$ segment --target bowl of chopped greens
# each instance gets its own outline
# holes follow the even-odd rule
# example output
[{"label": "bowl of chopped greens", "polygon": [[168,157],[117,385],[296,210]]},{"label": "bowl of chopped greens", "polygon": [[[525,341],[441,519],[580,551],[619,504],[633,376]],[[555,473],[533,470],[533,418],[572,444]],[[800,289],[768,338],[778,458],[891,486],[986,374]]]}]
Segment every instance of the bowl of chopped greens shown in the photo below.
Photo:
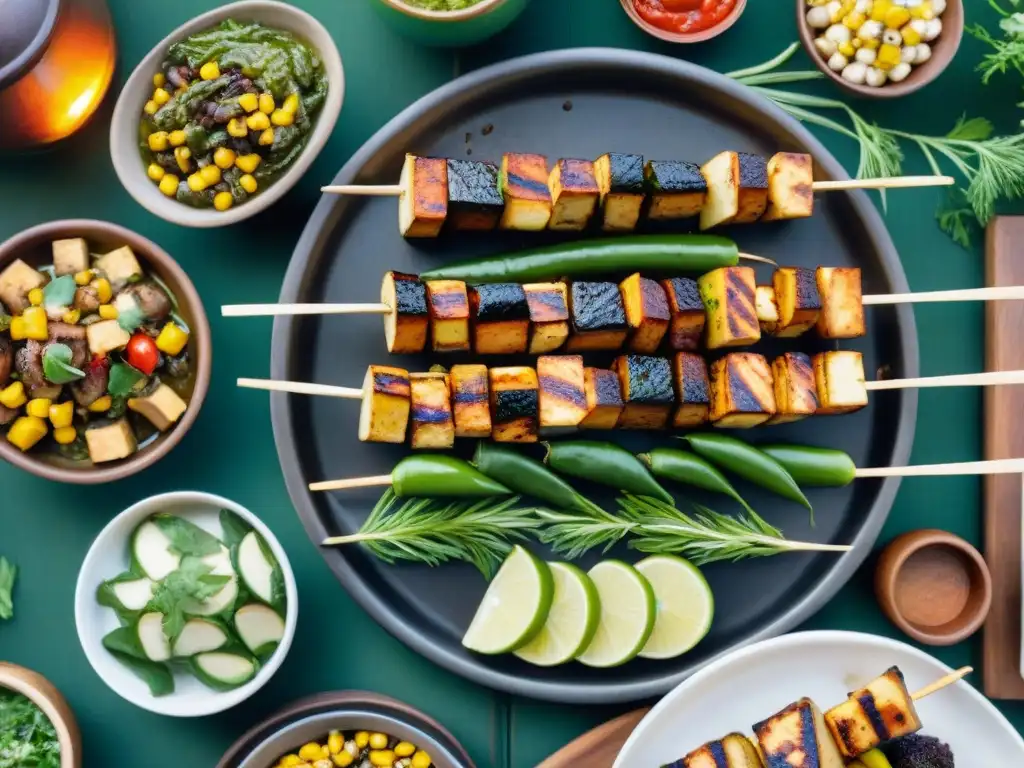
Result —
[{"label": "bowl of chopped greens", "polygon": [[35,768],[80,768],[82,763],[80,731],[73,713],[67,702],[54,685],[36,672],[10,663],[0,662],[0,766],[23,766]]},{"label": "bowl of chopped greens", "polygon": [[226,5],[192,20],[165,37],[133,71],[119,97],[111,123],[110,146],[115,171],[128,192],[147,210],[173,223],[196,227],[216,227],[235,223],[259,213],[281,198],[304,174],[328,140],[341,110],[345,80],[340,55],[327,30],[312,16],[291,5],[267,0],[249,0]]},{"label": "bowl of chopped greens", "polygon": [[526,7],[528,0],[376,0],[375,5],[390,25],[402,34],[422,44],[441,47],[460,47],[478,43],[501,32],[519,16]]}]

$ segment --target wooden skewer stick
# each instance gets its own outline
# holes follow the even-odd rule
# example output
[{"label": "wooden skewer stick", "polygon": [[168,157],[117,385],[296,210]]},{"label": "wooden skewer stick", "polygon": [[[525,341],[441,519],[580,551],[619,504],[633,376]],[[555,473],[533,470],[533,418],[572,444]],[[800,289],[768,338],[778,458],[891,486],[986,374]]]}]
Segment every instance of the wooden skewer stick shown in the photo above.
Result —
[{"label": "wooden skewer stick", "polygon": [[337,398],[361,400],[364,394],[363,389],[310,383],[246,378],[237,378],[238,387],[280,392],[333,397]]},{"label": "wooden skewer stick", "polygon": [[929,685],[911,694],[911,696],[914,701],[920,700],[962,679],[967,675],[973,672],[973,667],[969,666],[965,666],[935,681]]},{"label": "wooden skewer stick", "polygon": [[865,305],[973,301],[1024,300],[1024,286],[1000,286],[993,287],[923,292],[896,294],[879,294],[862,296],[862,305]]},{"label": "wooden skewer stick", "polygon": [[345,195],[372,196],[401,196],[404,188],[400,185],[328,185],[320,188],[322,192],[327,193]]},{"label": "wooden skewer stick", "polygon": [[386,475],[361,477],[319,482],[308,484],[309,491],[327,491],[371,487],[388,486],[392,484],[392,475]]},{"label": "wooden skewer stick", "polygon": [[867,391],[881,390],[965,386],[991,386],[1017,384],[1024,383],[1024,370],[1016,371],[1001,371],[902,379],[869,381],[865,383]]},{"label": "wooden skewer stick", "polygon": [[392,308],[386,304],[380,303],[369,303],[307,304],[262,304],[226,305],[221,307],[223,317],[280,316],[350,314],[374,314],[385,315],[392,312]]},{"label": "wooden skewer stick", "polygon": [[856,478],[935,476],[1015,474],[1024,473],[1024,459],[1001,459],[969,462],[866,468],[856,468],[855,473]]}]

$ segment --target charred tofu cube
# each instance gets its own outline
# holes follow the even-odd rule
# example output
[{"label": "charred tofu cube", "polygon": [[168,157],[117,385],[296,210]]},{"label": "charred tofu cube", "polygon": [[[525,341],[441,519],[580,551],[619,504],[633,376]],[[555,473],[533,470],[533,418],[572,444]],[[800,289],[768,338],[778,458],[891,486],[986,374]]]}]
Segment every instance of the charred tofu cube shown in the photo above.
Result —
[{"label": "charred tofu cube", "polygon": [[500,228],[513,230],[538,231],[546,229],[552,214],[552,200],[548,184],[547,158],[543,155],[506,153],[502,159],[500,178],[501,182],[501,191],[505,204],[500,223]]},{"label": "charred tofu cube", "polygon": [[13,314],[19,314],[29,307],[30,303],[27,297],[30,290],[42,287],[46,282],[46,276],[20,259],[16,259],[0,273],[0,302]]},{"label": "charred tofu cube", "polygon": [[107,278],[116,293],[118,291],[134,279],[142,277],[143,273],[142,268],[130,246],[122,246],[96,259],[94,265],[96,270]]},{"label": "charred tofu cube", "polygon": [[621,348],[628,334],[625,311],[619,288],[616,283],[577,281],[572,283],[569,292],[570,299],[571,333],[566,346],[566,351],[605,350],[617,350]]},{"label": "charred tofu cube", "polygon": [[649,197],[648,218],[652,220],[670,220],[688,218],[699,214],[704,206],[707,198],[707,183],[698,165],[681,161],[652,161],[647,162],[644,169],[645,183]]},{"label": "charred tofu cube", "polygon": [[52,251],[54,271],[56,276],[72,275],[89,269],[89,251],[87,243],[83,238],[57,240],[52,242]]},{"label": "charred tofu cube", "polygon": [[812,361],[819,404],[818,413],[824,415],[843,414],[853,412],[868,405],[868,398],[862,354],[854,351],[842,350],[824,352],[815,355]]},{"label": "charred tofu cube", "polygon": [[454,230],[467,231],[486,231],[495,229],[500,221],[504,206],[499,180],[499,169],[494,163],[449,159],[447,163],[448,185],[448,226]]},{"label": "charred tofu cube", "polygon": [[710,376],[712,397],[710,419],[717,428],[749,428],[764,423],[777,413],[771,369],[763,355],[752,353],[730,353],[711,364]]},{"label": "charred tofu cube", "polygon": [[642,156],[631,154],[608,153],[595,160],[595,173],[600,192],[601,228],[606,231],[632,231],[636,228],[645,198],[644,179],[644,161]]},{"label": "charred tofu cube", "polygon": [[670,322],[668,336],[669,347],[674,350],[692,351],[699,348],[705,325],[706,313],[697,281],[690,278],[672,278],[660,282],[666,293],[670,314]]},{"label": "charred tofu cube", "polygon": [[513,442],[530,443],[538,441],[539,423],[539,387],[537,374],[533,368],[522,366],[492,368],[489,373],[490,377],[490,395],[492,422],[492,439],[496,442]]},{"label": "charred tofu cube", "polygon": [[767,164],[763,158],[753,154],[725,151],[712,158],[701,169],[708,185],[707,201],[700,214],[700,228],[704,230],[730,223],[750,223],[758,220],[766,210],[768,196]]},{"label": "charred tofu cube", "polygon": [[794,267],[781,267],[773,274],[773,285],[779,313],[779,324],[776,334],[780,337],[793,337],[801,335],[818,322],[821,306],[815,272],[810,269]]},{"label": "charred tofu cube", "polygon": [[530,354],[543,354],[557,350],[565,343],[569,335],[568,287],[564,282],[527,284],[523,286],[529,308],[531,328],[528,350]]},{"label": "charred tofu cube", "polygon": [[755,307],[756,288],[754,270],[749,267],[728,267],[714,270],[700,277],[698,283],[707,315],[707,348],[712,349],[751,345],[760,340],[761,330]]},{"label": "charred tofu cube", "polygon": [[153,392],[143,397],[133,398],[128,399],[127,404],[128,409],[145,417],[160,431],[164,432],[171,428],[187,410],[187,404],[171,387],[166,384],[161,383]]},{"label": "charred tofu cube", "polygon": [[810,155],[797,153],[782,152],[774,155],[767,163],[768,187],[768,204],[762,220],[769,221],[808,217],[812,215],[814,202],[813,191],[813,161]]},{"label": "charred tofu cube", "polygon": [[398,272],[390,271],[385,274],[381,290],[381,302],[392,309],[384,318],[386,345],[389,352],[395,354],[415,353],[423,351],[426,345],[429,325],[429,317],[426,285],[415,276]]},{"label": "charred tofu cube", "polygon": [[617,427],[624,429],[665,429],[675,402],[671,364],[667,358],[637,355],[625,355],[616,358],[612,367],[619,376],[622,398],[624,405]]},{"label": "charred tofu cube", "polygon": [[629,349],[640,354],[654,354],[668,330],[670,316],[668,301],[664,288],[657,282],[635,273],[624,280],[620,285],[627,323],[630,329]]},{"label": "charred tofu cube", "polygon": [[850,693],[847,701],[827,711],[824,716],[826,724],[841,752],[846,758],[854,758],[891,739],[896,739],[919,731],[923,727],[911,695],[907,688],[901,671],[896,667],[892,667],[864,688]]},{"label": "charred tofu cube", "polygon": [[770,285],[757,285],[755,291],[755,309],[762,334],[772,335],[779,329],[779,310],[774,287]]},{"label": "charred tofu cube", "polygon": [[763,764],[757,747],[746,737],[738,733],[732,733],[718,741],[708,743],[695,750],[682,758],[680,768],[763,768]]},{"label": "charred tofu cube", "polygon": [[411,238],[434,237],[439,235],[446,219],[448,203],[448,185],[447,160],[440,158],[425,158],[407,154],[400,179],[402,191],[399,201],[399,223],[402,236]]},{"label": "charred tofu cube", "polygon": [[477,354],[509,354],[526,352],[528,344],[530,316],[526,295],[522,285],[515,283],[499,283],[475,286],[470,289],[470,299],[472,320],[473,346]]},{"label": "charred tofu cube", "polygon": [[570,159],[559,159],[549,175],[548,184],[553,207],[549,225],[550,230],[581,231],[586,227],[597,208],[600,192],[595,176],[594,163],[588,160]]},{"label": "charred tofu cube", "polygon": [[488,371],[486,366],[475,364],[453,365],[450,370],[450,384],[456,437],[467,438],[488,438],[491,434],[491,420],[489,398]]},{"label": "charred tofu cube", "polygon": [[447,449],[454,446],[455,431],[449,386],[448,375],[443,373],[410,373],[411,415],[410,446],[414,449]]},{"label": "charred tofu cube", "polygon": [[812,360],[805,354],[798,352],[788,352],[772,360],[772,370],[777,413],[766,423],[777,424],[794,422],[815,414],[819,404]]},{"label": "charred tofu cube", "polygon": [[689,352],[678,352],[673,359],[673,378],[677,406],[672,419],[672,426],[676,428],[690,428],[707,423],[710,415],[710,388],[707,363],[702,355]]},{"label": "charred tofu cube", "polygon": [[789,768],[844,768],[844,760],[830,734],[821,711],[810,699],[804,698],[752,727],[767,765]]},{"label": "charred tofu cube", "polygon": [[538,357],[536,365],[539,384],[539,399],[540,429],[542,434],[549,434],[575,430],[588,412],[586,396],[583,357],[576,355],[551,355]]},{"label": "charred tofu cube", "polygon": [[410,375],[406,369],[388,366],[370,365],[364,378],[362,404],[359,423],[358,436],[361,441],[400,444],[404,443],[409,422],[411,403]]},{"label": "charred tofu cube", "polygon": [[587,406],[587,414],[580,424],[581,428],[611,430],[617,426],[623,407],[620,382],[618,374],[611,370],[589,367],[585,368],[585,390]]},{"label": "charred tofu cube", "polygon": [[836,339],[846,339],[860,337],[866,335],[866,328],[862,298],[861,272],[860,268],[837,268],[817,267],[816,280],[821,306],[816,328],[823,338]]},{"label": "charred tofu cube", "polygon": [[466,284],[462,281],[448,280],[439,280],[426,283],[432,334],[432,349],[437,352],[469,351],[471,347],[470,340],[470,308]]}]

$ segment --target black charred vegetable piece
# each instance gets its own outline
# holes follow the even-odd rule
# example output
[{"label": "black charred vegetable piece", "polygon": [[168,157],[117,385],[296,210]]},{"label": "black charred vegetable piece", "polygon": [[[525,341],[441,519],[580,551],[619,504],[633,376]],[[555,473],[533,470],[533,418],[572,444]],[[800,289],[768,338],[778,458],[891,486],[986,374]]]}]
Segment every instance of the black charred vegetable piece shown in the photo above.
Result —
[{"label": "black charred vegetable piece", "polygon": [[474,348],[478,354],[506,354],[521,353],[527,350],[529,334],[530,310],[524,288],[519,283],[498,283],[471,287],[469,295],[472,314],[472,330],[474,338]]},{"label": "black charred vegetable piece", "polygon": [[689,278],[679,277],[663,280],[662,284],[668,299],[670,318],[668,336],[668,344],[671,349],[689,351],[699,348],[706,321],[705,309],[696,280]]},{"label": "black charred vegetable piece", "polygon": [[426,344],[429,321],[427,292],[425,284],[414,275],[397,272],[387,272],[384,278],[381,291],[381,301],[392,309],[385,317],[385,333],[388,352],[397,354],[421,352]]},{"label": "black charred vegetable piece", "polygon": [[666,427],[675,399],[673,388],[671,365],[666,358],[638,355],[627,355],[617,358],[612,365],[619,377],[624,407],[618,423],[620,429],[662,429]]},{"label": "black charred vegetable piece", "polygon": [[615,429],[623,408],[623,403],[618,375],[611,370],[588,367],[585,371],[585,390],[588,415],[581,421],[580,426],[587,429]]},{"label": "black charred vegetable piece", "polygon": [[449,226],[457,230],[491,230],[497,227],[504,207],[504,200],[500,190],[498,166],[492,163],[452,159],[448,159],[448,216]]},{"label": "black charred vegetable piece", "polygon": [[628,331],[624,306],[618,284],[607,282],[576,281],[572,283],[570,290],[570,307],[572,331],[566,347],[569,351],[592,350],[618,350],[625,341]]},{"label": "black charred vegetable piece", "polygon": [[707,423],[710,412],[710,388],[707,364],[703,355],[687,352],[678,352],[673,359],[674,384],[678,407],[673,417],[673,426],[679,428],[688,428]]},{"label": "black charred vegetable piece", "polygon": [[539,419],[539,384],[537,375],[533,368],[525,367],[499,367],[490,369],[490,393],[493,428],[492,439],[498,442],[534,442],[538,441]]},{"label": "black charred vegetable piece", "polygon": [[645,180],[649,195],[648,217],[653,220],[661,220],[686,218],[698,214],[703,206],[707,196],[707,183],[698,165],[682,161],[653,161],[648,161],[644,169]]},{"label": "black charred vegetable piece", "polygon": [[641,155],[609,153],[595,160],[595,172],[601,193],[600,204],[601,228],[607,231],[632,231],[636,227],[645,197],[643,168],[645,163]]}]

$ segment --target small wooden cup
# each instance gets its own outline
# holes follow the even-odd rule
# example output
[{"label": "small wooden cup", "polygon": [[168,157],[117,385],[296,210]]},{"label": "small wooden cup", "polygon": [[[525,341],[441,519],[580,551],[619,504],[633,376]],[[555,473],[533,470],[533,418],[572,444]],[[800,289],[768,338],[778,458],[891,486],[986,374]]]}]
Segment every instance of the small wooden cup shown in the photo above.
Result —
[{"label": "small wooden cup", "polygon": [[882,610],[891,621],[913,639],[925,644],[938,646],[955,644],[974,634],[983,624],[991,607],[992,591],[991,577],[987,565],[979,552],[966,541],[950,533],[934,529],[923,529],[906,533],[893,540],[881,554],[875,573],[875,591]]},{"label": "small wooden cup", "polygon": [[20,693],[33,702],[54,725],[60,742],[60,768],[82,768],[82,751],[80,730],[74,715],[68,703],[52,683],[37,673],[23,667],[0,661],[0,687]]},{"label": "small wooden cup", "polygon": [[636,26],[651,35],[664,41],[672,43],[696,43],[705,41],[718,36],[734,25],[746,8],[747,0],[737,0],[732,10],[718,23],[708,28],[692,32],[674,32],[662,29],[648,22],[637,12],[633,0],[620,0],[623,9]]}]

